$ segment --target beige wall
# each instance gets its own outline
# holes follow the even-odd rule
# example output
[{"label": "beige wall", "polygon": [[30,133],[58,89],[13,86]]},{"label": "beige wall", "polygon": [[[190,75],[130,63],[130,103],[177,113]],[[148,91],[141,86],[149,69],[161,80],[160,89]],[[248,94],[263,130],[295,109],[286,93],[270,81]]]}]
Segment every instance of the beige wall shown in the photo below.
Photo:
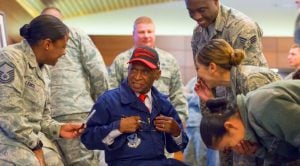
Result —
[{"label": "beige wall", "polygon": [[[157,36],[157,46],[173,54],[176,58],[180,66],[181,71],[184,83],[185,83],[196,74],[194,68],[192,52],[190,45],[191,37],[189,36]],[[263,50],[266,57],[271,68],[281,68],[286,69],[290,68],[287,62],[287,54],[291,45],[293,44],[293,37],[263,37]],[[123,51],[132,47],[133,43],[131,35],[113,36],[102,36],[98,35],[96,36],[91,36],[92,39],[99,50],[100,50],[106,64],[108,66],[111,64],[116,55]]]}]

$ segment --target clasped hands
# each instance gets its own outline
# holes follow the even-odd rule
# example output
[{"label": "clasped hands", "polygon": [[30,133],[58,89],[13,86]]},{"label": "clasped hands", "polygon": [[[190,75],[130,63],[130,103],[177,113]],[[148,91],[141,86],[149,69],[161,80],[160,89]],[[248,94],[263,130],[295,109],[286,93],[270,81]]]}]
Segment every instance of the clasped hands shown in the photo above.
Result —
[{"label": "clasped hands", "polygon": [[[168,117],[163,115],[158,115],[154,120],[154,125],[157,131],[164,132],[170,134],[175,137],[180,135],[181,130],[178,124],[172,117]],[[143,122],[144,123],[139,116],[129,116],[131,117],[127,117],[121,118],[120,122],[120,126],[119,128],[120,132],[125,133],[132,133],[136,132],[141,126]]]}]

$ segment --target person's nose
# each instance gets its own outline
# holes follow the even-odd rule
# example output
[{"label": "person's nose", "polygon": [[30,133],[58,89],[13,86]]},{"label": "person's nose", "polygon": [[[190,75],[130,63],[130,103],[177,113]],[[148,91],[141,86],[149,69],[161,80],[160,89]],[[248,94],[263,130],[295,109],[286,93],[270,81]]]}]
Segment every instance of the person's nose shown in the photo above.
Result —
[{"label": "person's nose", "polygon": [[192,16],[192,18],[196,21],[201,21],[203,18],[202,14],[198,12],[194,12]]},{"label": "person's nose", "polygon": [[141,71],[139,71],[136,73],[134,78],[138,80],[142,78],[142,74]]}]

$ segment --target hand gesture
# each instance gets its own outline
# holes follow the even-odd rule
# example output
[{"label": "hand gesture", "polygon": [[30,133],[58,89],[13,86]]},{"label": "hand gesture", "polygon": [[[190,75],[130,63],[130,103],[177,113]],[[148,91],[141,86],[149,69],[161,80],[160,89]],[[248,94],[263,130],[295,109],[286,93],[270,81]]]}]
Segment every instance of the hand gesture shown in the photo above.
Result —
[{"label": "hand gesture", "polygon": [[202,79],[198,79],[197,84],[196,82],[195,87],[194,89],[196,93],[200,98],[201,100],[205,102],[210,99],[213,99],[214,97],[214,96],[211,89],[210,89]]},{"label": "hand gesture", "polygon": [[249,155],[254,155],[256,151],[257,150],[258,150],[260,146],[259,144],[250,142],[250,141],[243,140],[239,142],[236,146],[232,148],[232,150],[239,154],[244,155],[251,156]]},{"label": "hand gesture", "polygon": [[138,116],[131,116],[129,117],[121,118],[120,122],[120,126],[119,128],[120,132],[125,133],[132,133],[136,132],[136,130],[140,128],[140,125],[139,120],[142,119]]},{"label": "hand gesture", "polygon": [[60,135],[63,139],[64,138],[70,139],[79,137],[83,132],[85,128],[86,127],[84,123],[66,123],[61,126]]},{"label": "hand gesture", "polygon": [[169,117],[161,115],[159,116],[157,116],[154,121],[154,124],[157,130],[162,132],[166,132],[166,133],[170,134],[175,137],[180,135],[181,130],[178,124],[172,117]]}]

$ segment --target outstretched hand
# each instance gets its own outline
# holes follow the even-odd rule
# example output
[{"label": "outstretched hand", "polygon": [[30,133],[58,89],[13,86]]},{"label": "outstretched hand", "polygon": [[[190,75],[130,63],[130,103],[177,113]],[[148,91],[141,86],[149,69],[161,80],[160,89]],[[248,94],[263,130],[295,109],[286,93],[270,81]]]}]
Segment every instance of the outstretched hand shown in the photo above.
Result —
[{"label": "outstretched hand", "polygon": [[87,126],[83,123],[66,123],[61,126],[60,135],[63,139],[64,138],[70,139],[79,137],[83,132],[86,127]]},{"label": "outstretched hand", "polygon": [[200,98],[202,101],[207,102],[207,100],[215,98],[214,97],[214,96],[211,89],[209,88],[203,80],[199,79],[198,80],[196,84],[195,83],[195,87],[194,89],[196,93]]}]

